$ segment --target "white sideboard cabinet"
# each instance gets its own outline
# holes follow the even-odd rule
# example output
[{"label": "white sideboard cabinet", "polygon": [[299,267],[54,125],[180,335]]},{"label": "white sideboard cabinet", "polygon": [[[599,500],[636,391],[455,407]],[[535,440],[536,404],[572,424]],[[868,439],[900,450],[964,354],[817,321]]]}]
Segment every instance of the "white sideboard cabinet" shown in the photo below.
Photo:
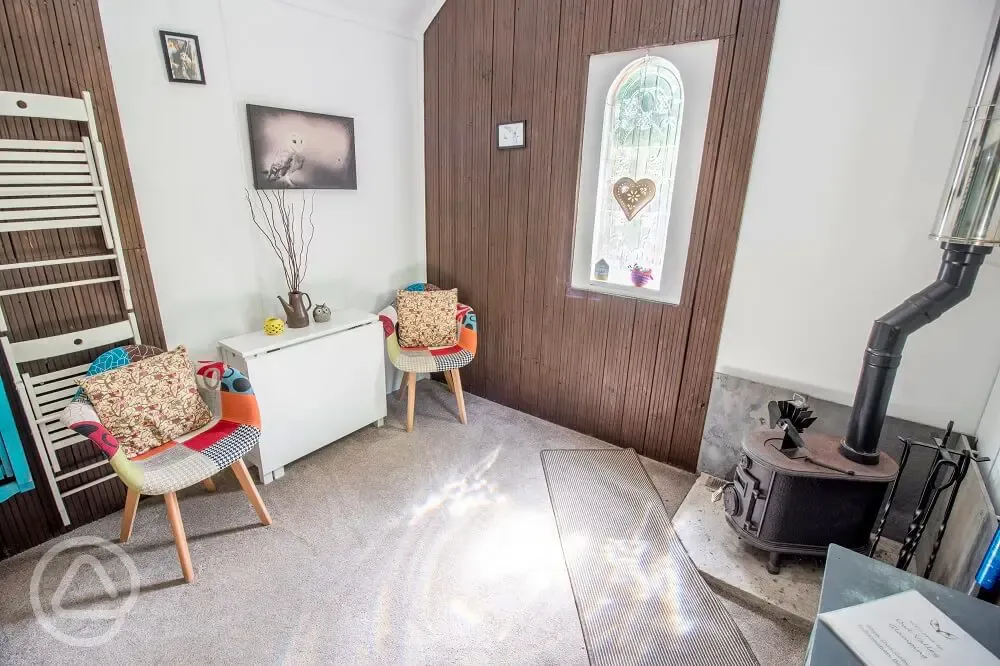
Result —
[{"label": "white sideboard cabinet", "polygon": [[288,329],[280,336],[268,336],[261,331],[221,340],[220,347],[223,361],[244,373],[250,380],[260,408],[262,433],[259,446],[246,459],[258,468],[261,481],[266,484],[284,475],[284,466],[369,424],[381,426],[386,415],[385,359],[383,329],[376,315],[356,310],[334,311],[331,321],[298,329]]}]

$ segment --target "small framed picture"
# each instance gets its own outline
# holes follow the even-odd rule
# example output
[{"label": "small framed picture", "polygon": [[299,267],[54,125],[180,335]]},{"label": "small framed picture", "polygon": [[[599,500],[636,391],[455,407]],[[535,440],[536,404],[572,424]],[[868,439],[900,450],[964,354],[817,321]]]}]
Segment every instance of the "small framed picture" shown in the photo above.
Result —
[{"label": "small framed picture", "polygon": [[198,36],[161,30],[159,34],[169,81],[174,82],[200,84],[205,84],[205,78]]},{"label": "small framed picture", "polygon": [[526,147],[526,121],[519,121],[499,124],[497,130],[497,148],[501,150],[517,149]]}]

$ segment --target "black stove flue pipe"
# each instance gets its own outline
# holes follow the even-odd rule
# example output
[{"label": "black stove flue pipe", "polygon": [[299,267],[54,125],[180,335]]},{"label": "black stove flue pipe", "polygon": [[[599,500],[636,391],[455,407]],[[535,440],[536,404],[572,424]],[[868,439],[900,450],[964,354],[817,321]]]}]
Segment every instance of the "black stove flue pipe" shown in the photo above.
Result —
[{"label": "black stove flue pipe", "polygon": [[937,280],[874,322],[870,335],[846,436],[840,447],[841,454],[850,460],[863,464],[877,464],[879,460],[878,446],[896,373],[907,337],[968,297],[985,258],[991,252],[992,247],[953,243],[942,243],[943,257]]}]

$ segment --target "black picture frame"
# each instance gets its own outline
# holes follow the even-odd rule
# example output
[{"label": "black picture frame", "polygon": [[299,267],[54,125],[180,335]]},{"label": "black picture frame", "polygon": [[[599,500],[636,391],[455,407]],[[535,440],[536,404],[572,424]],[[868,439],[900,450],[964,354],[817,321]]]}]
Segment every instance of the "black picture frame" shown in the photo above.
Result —
[{"label": "black picture frame", "polygon": [[[496,146],[498,150],[517,150],[526,148],[528,143],[527,122],[526,120],[520,120],[518,121],[511,121],[498,123],[496,129]],[[522,125],[522,141],[520,145],[508,146],[500,146],[500,131],[502,127],[511,125]]]},{"label": "black picture frame", "polygon": [[[160,43],[169,82],[206,85],[204,64],[200,48],[199,38],[195,35],[166,30],[159,30]],[[196,61],[197,73],[200,78],[188,78],[178,75],[178,70],[183,66],[179,63],[172,62],[168,42],[169,38],[188,40],[193,42],[193,48]]]},{"label": "black picture frame", "polygon": [[[246,104],[251,165],[255,189],[313,189],[358,190],[355,118],[320,113],[250,104]],[[331,165],[327,155],[327,164],[315,169],[316,160],[310,149],[318,136],[320,145],[324,144],[321,131],[311,135],[303,131],[298,131],[305,144],[302,154],[307,167],[300,172],[306,180],[292,179],[291,175],[272,179],[270,169],[265,169],[276,146],[268,144],[265,123],[276,117],[295,124],[297,118],[310,121],[322,123],[331,128],[340,128],[341,136],[346,134],[348,142],[346,150],[340,157],[344,164],[339,170],[335,163]]]}]

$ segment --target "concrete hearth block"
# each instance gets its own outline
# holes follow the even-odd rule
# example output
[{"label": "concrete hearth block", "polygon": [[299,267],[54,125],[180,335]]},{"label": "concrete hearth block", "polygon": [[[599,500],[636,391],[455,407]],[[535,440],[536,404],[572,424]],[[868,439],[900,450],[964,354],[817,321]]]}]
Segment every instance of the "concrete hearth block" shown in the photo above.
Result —
[{"label": "concrete hearth block", "polygon": [[[748,545],[739,538],[726,522],[722,502],[712,503],[712,495],[722,482],[702,473],[673,518],[674,527],[691,558],[708,583],[720,594],[735,598],[761,611],[807,630],[811,628],[815,619],[823,571],[822,558],[788,556],[783,560],[781,574],[770,575],[765,567],[769,555]],[[879,560],[894,562],[900,545],[884,539],[877,554]]]}]

